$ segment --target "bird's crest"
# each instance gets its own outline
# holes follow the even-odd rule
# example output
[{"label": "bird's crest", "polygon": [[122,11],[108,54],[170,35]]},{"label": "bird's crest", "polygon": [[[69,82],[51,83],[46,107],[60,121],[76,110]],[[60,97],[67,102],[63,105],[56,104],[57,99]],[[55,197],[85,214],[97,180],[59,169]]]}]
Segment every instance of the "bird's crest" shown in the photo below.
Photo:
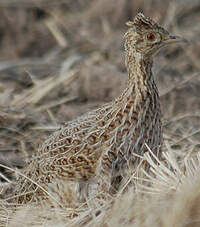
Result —
[{"label": "bird's crest", "polygon": [[145,17],[143,13],[138,13],[135,17],[133,21],[129,21],[125,24],[129,27],[135,27],[141,30],[143,28],[147,29],[150,28],[154,29],[155,28],[160,28],[160,25],[159,25],[151,19],[149,17]]}]

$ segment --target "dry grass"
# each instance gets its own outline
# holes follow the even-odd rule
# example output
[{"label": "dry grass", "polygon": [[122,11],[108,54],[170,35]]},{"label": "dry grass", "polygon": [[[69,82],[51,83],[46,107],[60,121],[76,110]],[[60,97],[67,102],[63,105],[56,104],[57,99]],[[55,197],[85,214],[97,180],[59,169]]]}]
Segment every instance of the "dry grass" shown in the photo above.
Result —
[{"label": "dry grass", "polygon": [[156,166],[152,163],[151,158],[148,154],[144,157],[153,165],[149,174],[138,168],[137,174],[130,176],[129,184],[132,180],[135,185],[135,191],[131,186],[128,190],[125,183],[123,190],[115,198],[111,198],[102,192],[101,196],[97,196],[83,204],[78,201],[76,191],[76,184],[69,183],[60,189],[60,197],[49,198],[49,202],[36,207],[32,205],[25,205],[21,207],[14,207],[1,196],[0,205],[0,226],[142,226],[177,226],[183,227],[200,226],[199,187],[200,180],[199,176],[200,126],[199,76],[200,67],[199,62],[200,54],[199,29],[200,7],[199,1],[149,1],[99,0],[93,1],[89,0],[75,1],[71,0],[59,1],[40,0],[20,1],[7,0],[0,2],[1,19],[0,24],[0,31],[3,35],[0,40],[1,51],[0,56],[0,137],[0,178],[2,182],[2,194],[6,187],[16,183],[16,178],[24,164],[24,160],[37,150],[38,144],[61,124],[78,116],[97,106],[118,96],[125,85],[127,75],[123,61],[122,42],[125,29],[124,23],[134,16],[136,12],[141,11],[159,21],[173,33],[184,36],[191,42],[189,46],[172,46],[161,51],[155,58],[155,65],[154,70],[160,91],[164,118],[164,157],[160,164]]},{"label": "dry grass", "polygon": [[159,161],[159,165],[155,165],[152,159],[153,154],[150,152],[145,155],[144,159],[148,161],[151,165],[151,169],[149,173],[145,173],[143,169],[139,169],[145,177],[131,177],[130,181],[134,181],[135,185],[135,191],[131,187],[124,193],[117,194],[115,198],[109,198],[104,195],[106,199],[100,200],[97,196],[81,204],[77,199],[77,195],[73,184],[67,184],[59,191],[62,198],[62,204],[60,205],[53,199],[49,196],[49,201],[40,205],[40,207],[32,205],[24,205],[20,207],[14,208],[2,200],[1,203],[1,219],[2,223],[9,223],[9,226],[87,226],[150,226],[199,226],[200,222],[200,209],[199,204],[200,198],[199,187],[200,179],[199,175],[200,161],[199,153],[187,155],[181,160],[177,160],[177,153],[168,150],[164,155],[164,161]]}]

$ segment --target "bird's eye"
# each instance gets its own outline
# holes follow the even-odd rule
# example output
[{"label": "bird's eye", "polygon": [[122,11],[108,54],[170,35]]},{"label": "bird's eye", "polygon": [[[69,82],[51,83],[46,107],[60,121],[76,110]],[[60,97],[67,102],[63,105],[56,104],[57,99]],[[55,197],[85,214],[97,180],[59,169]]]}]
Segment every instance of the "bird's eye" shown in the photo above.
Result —
[{"label": "bird's eye", "polygon": [[156,43],[160,43],[162,38],[160,34],[158,32],[154,33],[155,32],[150,32],[145,34],[145,39],[149,42],[153,44]]},{"label": "bird's eye", "polygon": [[148,39],[146,40],[153,41],[154,41],[156,37],[154,33],[148,33],[146,37]]}]

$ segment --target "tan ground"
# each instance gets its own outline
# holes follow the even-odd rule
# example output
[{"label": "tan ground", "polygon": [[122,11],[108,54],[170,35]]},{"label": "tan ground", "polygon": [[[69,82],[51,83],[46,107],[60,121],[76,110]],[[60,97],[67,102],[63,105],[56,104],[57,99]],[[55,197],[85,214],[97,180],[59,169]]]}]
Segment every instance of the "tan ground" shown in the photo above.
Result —
[{"label": "tan ground", "polygon": [[[55,226],[175,226],[200,226],[199,166],[200,136],[200,45],[200,2],[195,0],[158,1],[120,0],[64,0],[16,0],[0,0],[0,133],[0,164],[15,168],[22,168],[25,160],[29,157],[31,153],[36,152],[38,145],[59,125],[84,113],[118,96],[124,87],[127,79],[123,55],[123,35],[126,29],[125,22],[133,18],[136,13],[140,11],[158,21],[173,33],[185,37],[190,41],[190,46],[174,45],[162,50],[155,58],[154,65],[154,71],[161,95],[165,135],[164,148],[170,155],[164,158],[168,171],[155,167],[156,176],[150,180],[150,185],[148,189],[143,189],[139,180],[137,192],[129,191],[115,198],[96,203],[78,204],[73,185],[66,185],[63,197],[63,207],[52,208],[48,205],[43,205],[41,209],[25,206],[14,213],[12,207],[8,206],[5,200],[1,199],[0,204],[0,226]],[[15,177],[12,172],[0,166],[1,172],[15,183]],[[1,178],[4,184],[6,180]]]}]

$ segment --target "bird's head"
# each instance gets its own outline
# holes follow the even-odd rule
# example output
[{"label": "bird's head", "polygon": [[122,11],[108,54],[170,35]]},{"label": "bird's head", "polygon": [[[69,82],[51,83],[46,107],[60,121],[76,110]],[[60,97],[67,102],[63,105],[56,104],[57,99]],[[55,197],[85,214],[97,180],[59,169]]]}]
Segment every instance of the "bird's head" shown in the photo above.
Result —
[{"label": "bird's head", "polygon": [[172,35],[166,30],[158,24],[149,18],[144,16],[141,12],[135,16],[134,21],[130,21],[125,24],[129,27],[129,28],[125,35],[125,50],[130,54],[133,52],[137,54],[137,53],[146,58],[152,56],[160,47],[173,43],[186,41],[185,39],[178,36]]}]

